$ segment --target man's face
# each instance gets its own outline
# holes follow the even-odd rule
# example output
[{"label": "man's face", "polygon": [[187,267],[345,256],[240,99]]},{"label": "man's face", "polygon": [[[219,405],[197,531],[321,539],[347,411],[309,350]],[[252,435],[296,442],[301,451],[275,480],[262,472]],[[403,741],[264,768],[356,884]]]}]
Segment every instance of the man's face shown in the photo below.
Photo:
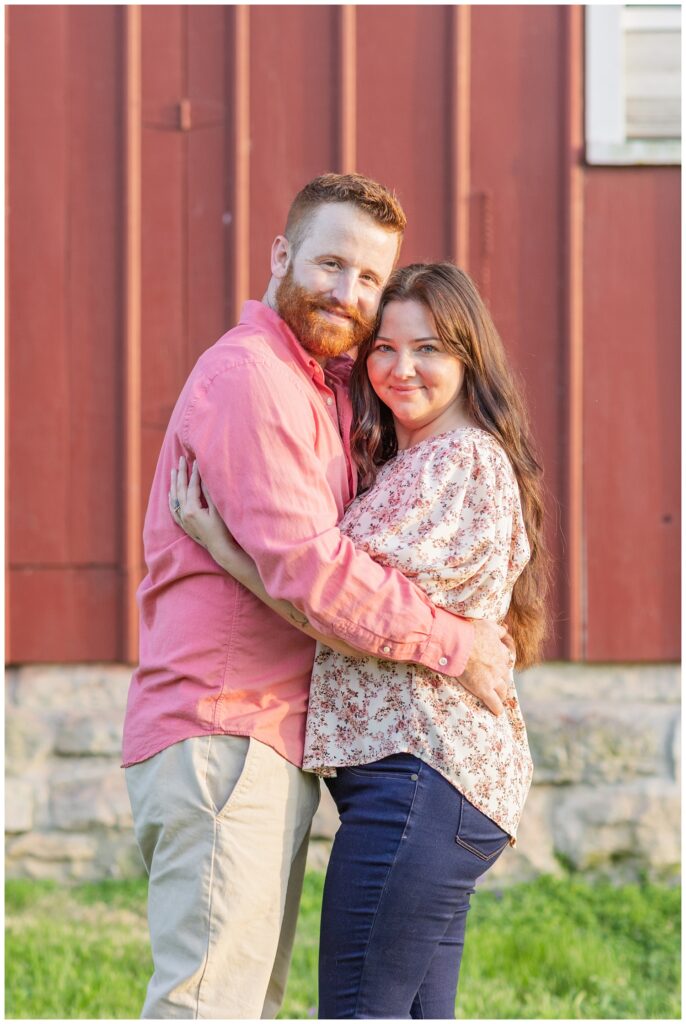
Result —
[{"label": "man's face", "polygon": [[336,356],[360,344],[373,328],[381,292],[393,268],[400,238],[397,233],[386,230],[353,205],[346,203],[324,205],[316,210],[306,227],[304,238],[281,274],[276,296],[277,310],[307,351],[321,358]]}]

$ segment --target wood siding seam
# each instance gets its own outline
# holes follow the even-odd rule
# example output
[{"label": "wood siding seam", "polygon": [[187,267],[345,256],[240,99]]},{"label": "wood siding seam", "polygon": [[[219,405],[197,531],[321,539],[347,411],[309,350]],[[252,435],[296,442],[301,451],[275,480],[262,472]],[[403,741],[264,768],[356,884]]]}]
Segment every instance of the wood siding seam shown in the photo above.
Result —
[{"label": "wood siding seam", "polygon": [[189,246],[191,234],[189,197],[190,179],[191,141],[188,130],[184,130],[182,110],[186,104],[188,111],[188,122],[190,126],[190,100],[185,98],[191,95],[189,59],[190,38],[189,13],[190,9],[188,5],[183,5],[179,7],[181,15],[181,36],[182,40],[181,59],[182,93],[184,98],[180,97],[178,102],[179,118],[178,131],[180,135],[179,144],[182,155],[181,173],[182,177],[182,196],[181,194],[183,243],[181,251],[182,273],[181,293],[183,326],[183,348],[186,367],[192,366],[190,330]]},{"label": "wood siding seam", "polygon": [[356,89],[357,67],[356,10],[355,5],[342,5],[339,9],[339,97],[339,157],[340,173],[351,173],[357,171],[356,134],[357,102]]},{"label": "wood siding seam", "polygon": [[236,5],[234,12],[233,92],[234,96],[234,136],[232,145],[234,165],[232,203],[234,223],[233,272],[234,309],[233,318],[235,322],[239,322],[242,305],[250,296],[249,264],[250,246],[250,28],[250,9],[248,5]]},{"label": "wood siding seam", "polygon": [[584,526],[583,433],[584,394],[583,371],[583,215],[583,140],[583,8],[577,5],[563,10],[564,80],[563,188],[562,192],[564,208],[563,250],[565,291],[563,309],[567,359],[567,503],[566,525],[568,545],[569,628],[568,637],[568,657],[574,661],[584,660],[587,649],[587,588]]},{"label": "wood siding seam", "polygon": [[450,256],[462,269],[469,270],[470,202],[471,176],[470,172],[471,94],[471,11],[468,5],[456,5],[448,9],[450,22],[450,94],[451,183]]},{"label": "wood siding seam", "polygon": [[[72,292],[74,277],[73,256],[74,202],[74,168],[72,163],[75,146],[74,133],[74,103],[72,97],[72,81],[67,72],[64,82],[65,114],[63,124],[64,136],[65,196],[63,250],[64,284],[66,299],[63,308],[63,333],[66,343],[63,353],[63,379],[61,387],[65,408],[72,408],[73,402],[72,384],[73,370],[73,336],[74,316]],[[73,39],[74,27],[71,22],[77,14],[74,7],[63,5],[61,9],[64,34],[64,52],[65,68],[69,68],[71,60],[79,61]],[[64,519],[60,529],[66,562],[70,561],[72,539],[69,534],[68,521],[69,495],[71,491],[73,468],[70,460],[63,475],[63,483],[66,489],[64,496]],[[63,434],[62,451],[72,451],[71,425],[67,416],[61,419]]]},{"label": "wood siding seam", "polygon": [[141,136],[142,80],[141,9],[139,5],[128,5],[125,12],[126,30],[126,85],[126,218],[125,273],[126,313],[125,354],[125,496],[125,586],[123,591],[125,635],[123,645],[125,659],[134,664],[138,657],[138,611],[135,597],[141,574],[140,553],[142,531],[141,486],[141,412],[142,392],[141,369],[142,346],[141,329],[141,294],[142,140]]},{"label": "wood siding seam", "polygon": [[[4,177],[6,203],[5,207],[4,272],[5,301],[4,316],[6,342],[4,356],[4,398],[5,402],[4,417],[4,445],[2,450],[5,502],[3,509],[3,536],[5,548],[5,563],[8,569],[10,549],[9,518],[5,511],[10,508],[11,488],[9,469],[10,453],[10,428],[11,424],[10,411],[10,330],[10,237],[13,227],[11,216],[11,187],[9,151],[10,129],[9,125],[12,95],[10,85],[11,80],[10,61],[10,41],[12,30],[11,7],[5,10],[5,43],[4,47],[5,73],[0,84],[0,92],[2,96],[2,108],[5,112],[4,135],[5,154]],[[5,626],[5,655],[8,662],[11,657],[12,636],[10,608],[12,598],[9,571],[6,571],[4,592],[5,600],[4,622]]]}]

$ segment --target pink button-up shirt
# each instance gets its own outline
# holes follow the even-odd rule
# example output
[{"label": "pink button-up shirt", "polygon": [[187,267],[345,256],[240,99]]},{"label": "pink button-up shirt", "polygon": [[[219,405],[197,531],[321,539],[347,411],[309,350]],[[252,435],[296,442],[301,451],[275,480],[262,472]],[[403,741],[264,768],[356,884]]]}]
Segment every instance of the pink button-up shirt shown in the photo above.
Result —
[{"label": "pink button-up shirt", "polygon": [[173,411],[157,465],[144,527],[144,545],[148,573],[138,592],[141,617],[140,664],[132,679],[124,728],[123,762],[126,766],[143,760],[178,741],[210,732],[256,737],[296,765],[302,762],[306,710],[315,643],[260,602],[232,578],[173,522],[168,510],[169,473],[181,454],[197,462],[214,501],[237,542],[253,557],[270,596],[291,601],[318,630],[384,659],[417,662],[446,675],[459,676],[464,669],[474,635],[470,623],[432,605],[422,591],[395,569],[375,563],[336,527],[355,491],[355,473],[349,447],[351,408],[346,386],[352,361],[346,357],[331,361],[325,371],[305,351],[282,319],[265,304],[247,301],[239,324],[202,355],[187,381]]}]

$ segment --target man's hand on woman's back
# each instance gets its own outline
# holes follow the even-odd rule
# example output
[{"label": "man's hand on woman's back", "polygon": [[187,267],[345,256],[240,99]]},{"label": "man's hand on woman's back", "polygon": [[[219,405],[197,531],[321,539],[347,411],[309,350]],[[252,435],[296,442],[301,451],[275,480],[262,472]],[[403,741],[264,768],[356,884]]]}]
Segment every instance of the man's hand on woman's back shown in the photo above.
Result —
[{"label": "man's hand on woman's back", "polygon": [[505,627],[489,620],[473,620],[474,632],[474,643],[465,669],[458,681],[471,693],[479,698],[494,715],[501,715],[504,710],[502,700],[507,696],[511,670],[514,664],[515,647],[514,642]]}]

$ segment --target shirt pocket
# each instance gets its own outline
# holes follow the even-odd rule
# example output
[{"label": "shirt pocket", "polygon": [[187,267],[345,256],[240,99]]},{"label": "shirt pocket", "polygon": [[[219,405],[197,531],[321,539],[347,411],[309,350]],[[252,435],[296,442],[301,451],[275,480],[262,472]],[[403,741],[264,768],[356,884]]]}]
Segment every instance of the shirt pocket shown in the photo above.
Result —
[{"label": "shirt pocket", "polygon": [[460,818],[455,839],[456,843],[464,848],[486,863],[492,863],[509,843],[510,836],[491,819],[475,807],[466,797],[462,796]]}]

